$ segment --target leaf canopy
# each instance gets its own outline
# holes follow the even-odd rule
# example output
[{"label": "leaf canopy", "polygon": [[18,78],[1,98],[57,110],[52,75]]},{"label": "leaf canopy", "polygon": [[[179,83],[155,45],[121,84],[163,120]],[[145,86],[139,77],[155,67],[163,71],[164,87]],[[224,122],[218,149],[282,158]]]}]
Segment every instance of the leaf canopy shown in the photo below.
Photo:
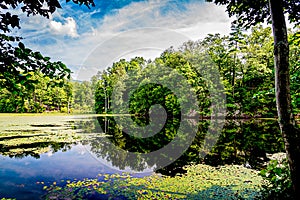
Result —
[{"label": "leaf canopy", "polygon": [[[212,2],[218,5],[226,5],[226,10],[230,17],[236,15],[237,19],[234,22],[247,28],[248,28],[259,23],[267,21],[267,22],[271,22],[271,16],[269,11],[269,7],[268,0],[261,0],[257,1],[249,0],[207,0],[207,2]],[[291,23],[295,23],[296,25],[300,24],[299,20],[300,18],[300,2],[297,0],[284,0],[283,2],[284,10],[284,14],[288,14],[288,18]]]}]

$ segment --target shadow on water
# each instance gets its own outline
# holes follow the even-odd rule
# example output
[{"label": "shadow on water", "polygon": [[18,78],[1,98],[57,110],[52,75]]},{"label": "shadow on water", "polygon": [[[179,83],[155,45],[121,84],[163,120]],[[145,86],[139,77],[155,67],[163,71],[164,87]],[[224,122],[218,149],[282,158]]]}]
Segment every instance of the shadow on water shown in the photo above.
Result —
[{"label": "shadow on water", "polygon": [[244,195],[246,195],[248,199],[254,199],[252,198],[256,196],[251,197],[251,194],[256,194],[257,192],[257,190],[246,188],[248,189],[240,190],[238,191],[234,189],[235,185],[219,186],[215,185],[208,188],[206,190],[202,190],[194,193],[195,194],[191,194],[187,195],[187,199],[197,199],[214,200],[219,199],[217,200],[224,199],[244,199]]},{"label": "shadow on water", "polygon": [[29,126],[36,127],[61,127],[64,125],[52,124],[33,124]]},{"label": "shadow on water", "polygon": [[29,138],[33,136],[46,136],[46,134],[32,134],[30,135],[15,135],[9,136],[11,135],[1,137],[0,140],[0,141],[13,139],[24,138]]}]

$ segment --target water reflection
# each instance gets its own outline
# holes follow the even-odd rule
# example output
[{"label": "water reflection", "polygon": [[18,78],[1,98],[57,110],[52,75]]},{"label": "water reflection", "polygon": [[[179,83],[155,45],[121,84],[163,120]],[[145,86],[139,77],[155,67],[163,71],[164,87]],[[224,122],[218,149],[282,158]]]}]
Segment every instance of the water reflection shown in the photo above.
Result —
[{"label": "water reflection", "polygon": [[23,199],[38,199],[46,192],[43,189],[44,184],[36,184],[43,182],[48,185],[54,182],[61,184],[61,179],[68,180],[90,178],[96,177],[98,173],[118,173],[118,171],[101,164],[88,152],[85,146],[89,134],[100,134],[96,132],[99,125],[96,119],[89,115],[80,116],[30,115],[8,115],[4,114],[0,116],[0,197]]},{"label": "water reflection", "polygon": [[[210,120],[203,120],[199,121],[192,119],[185,120],[184,123],[181,119],[169,117],[160,121],[158,116],[155,117],[157,127],[153,126],[148,126],[148,131],[155,131],[159,130],[158,133],[149,137],[136,137],[141,134],[140,129],[136,129],[132,124],[127,125],[128,118],[133,119],[135,126],[141,127],[146,126],[152,122],[147,118],[129,116],[125,117],[116,116],[110,117],[86,115],[84,116],[62,116],[57,118],[55,116],[39,118],[30,117],[30,121],[25,118],[14,121],[15,118],[6,121],[4,126],[0,126],[0,154],[11,157],[22,158],[29,156],[39,159],[41,154],[48,152],[54,153],[60,151],[65,152],[71,149],[74,145],[81,144],[85,146],[92,154],[100,160],[122,170],[126,169],[130,169],[134,171],[155,170],[161,173],[172,175],[178,172],[183,172],[182,166],[192,163],[205,163],[211,165],[238,164],[243,164],[247,162],[255,169],[260,169],[267,159],[266,153],[274,153],[284,151],[284,145],[280,134],[278,125],[276,120],[227,120],[222,130],[221,135],[215,134],[218,130],[213,128],[219,126],[212,126]],[[191,127],[197,127],[195,135],[190,134]],[[179,155],[175,153],[182,147],[185,151]],[[170,147],[165,151],[158,151],[168,145]],[[129,129],[137,132],[128,134]],[[172,144],[175,138],[180,142]],[[144,156],[144,154],[148,154],[154,152],[151,156]],[[3,125],[4,121],[0,119],[0,125]],[[162,166],[162,159],[166,164],[168,165]]]},{"label": "water reflection", "polygon": [[[5,115],[0,117],[0,154],[4,156],[8,156],[12,158],[23,158],[29,156],[39,159],[41,154],[49,152],[54,153],[60,150],[64,152],[70,150],[72,146],[78,144],[82,139],[82,135],[78,134],[80,132],[87,132],[89,125],[95,121],[95,120],[88,119],[85,115],[83,118],[74,116],[58,116],[18,115]],[[90,127],[94,130],[96,128]],[[81,128],[84,127],[84,130]]]},{"label": "water reflection", "polygon": [[[62,179],[83,178],[93,178],[99,173],[117,173],[119,169],[130,169],[136,171],[155,171],[167,175],[171,175],[184,172],[182,166],[193,163],[204,163],[212,165],[234,164],[243,164],[247,162],[254,168],[259,169],[267,159],[266,154],[284,151],[283,143],[276,120],[227,120],[220,136],[216,134],[218,125],[212,125],[210,120],[202,120],[186,119],[183,124],[181,119],[167,117],[166,123],[158,124],[160,131],[155,135],[145,138],[137,138],[139,132],[128,134],[124,131],[135,127],[128,127],[125,120],[119,116],[118,120],[122,125],[116,123],[116,117],[107,117],[95,115],[86,115],[82,116],[25,116],[0,117],[0,193],[6,197],[16,197],[20,199],[35,199],[44,193],[42,185],[36,185],[36,181],[58,182]],[[177,148],[189,146],[179,157],[171,156],[158,151],[166,145],[171,145],[169,150],[176,152]],[[128,117],[133,120],[137,126],[144,126],[152,122],[148,118]],[[191,127],[196,127],[195,138],[189,135]],[[149,157],[143,155],[143,153],[158,152]],[[167,161],[168,165],[162,168],[158,164]],[[176,137],[181,143],[171,144]],[[158,130],[156,126],[153,130]],[[110,166],[115,166],[113,170]]]},{"label": "water reflection", "polygon": [[[162,129],[154,136],[146,138],[139,138],[132,136],[139,133],[129,135],[124,129],[125,124],[121,125],[117,124],[113,117],[98,117],[98,121],[101,127],[109,136],[108,138],[99,138],[90,141],[91,151],[98,157],[104,159],[112,163],[112,165],[121,169],[130,168],[136,171],[142,171],[148,168],[160,169],[156,171],[168,175],[173,175],[178,172],[183,172],[182,166],[192,163],[204,163],[212,165],[237,164],[245,164],[247,161],[254,169],[260,169],[267,160],[266,153],[274,153],[284,151],[283,141],[279,131],[277,120],[227,120],[220,136],[212,134],[208,135],[208,130],[211,120],[203,120],[198,123],[198,128],[196,136],[189,147],[178,159],[174,157],[165,157],[161,154],[151,157],[144,157],[142,153],[154,152],[170,143],[178,133],[178,128],[180,124],[180,120],[175,118],[168,118]],[[157,164],[162,161],[159,159],[165,159],[169,161],[169,165],[161,169]],[[139,125],[150,123],[147,118],[135,118]],[[121,153],[110,147],[111,143],[121,149],[126,150]],[[191,119],[182,130],[190,130],[188,126],[195,122]],[[142,155],[135,157],[131,157],[131,152],[140,153]],[[190,138],[184,138],[184,133],[182,138],[183,143],[187,142]],[[214,144],[217,139],[217,144],[212,147],[208,145]],[[174,147],[173,151],[176,151],[176,147]]]},{"label": "water reflection", "polygon": [[269,153],[284,152],[284,144],[280,132],[277,120],[272,120],[255,119],[251,120],[228,120],[226,123],[223,131],[216,146],[214,147],[212,152],[204,158],[205,163],[213,165],[220,164],[228,164],[232,163],[239,164],[247,162],[254,168],[260,169],[264,162],[268,160],[265,153]]}]

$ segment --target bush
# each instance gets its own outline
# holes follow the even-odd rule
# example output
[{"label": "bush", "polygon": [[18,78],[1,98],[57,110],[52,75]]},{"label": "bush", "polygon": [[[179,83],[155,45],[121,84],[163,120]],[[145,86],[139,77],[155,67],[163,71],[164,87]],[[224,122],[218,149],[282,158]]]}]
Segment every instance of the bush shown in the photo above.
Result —
[{"label": "bush", "polygon": [[293,199],[292,193],[293,193],[291,180],[290,177],[290,172],[287,160],[286,158],[281,161],[275,160],[271,160],[267,166],[266,169],[261,170],[260,175],[266,180],[266,184],[264,186],[263,184],[263,189],[262,193],[264,197],[264,199],[270,199],[274,200],[279,199]]}]

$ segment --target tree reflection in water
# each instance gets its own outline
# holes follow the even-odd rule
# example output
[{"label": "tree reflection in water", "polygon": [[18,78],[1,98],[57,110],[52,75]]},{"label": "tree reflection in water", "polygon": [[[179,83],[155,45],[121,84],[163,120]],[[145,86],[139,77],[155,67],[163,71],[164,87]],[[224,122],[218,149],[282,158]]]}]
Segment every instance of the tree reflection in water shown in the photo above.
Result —
[{"label": "tree reflection in water", "polygon": [[[214,130],[208,135],[208,128],[213,127],[210,120],[201,120],[198,122],[193,119],[188,119],[184,124],[180,119],[173,117],[168,117],[162,120],[156,115],[155,124],[161,128],[157,134],[146,138],[136,137],[140,134],[139,132],[127,134],[125,130],[130,126],[125,119],[131,118],[137,126],[145,126],[151,123],[150,118],[130,116],[124,117],[118,117],[117,121],[122,123],[122,125],[116,123],[117,116],[105,117],[86,116],[81,119],[71,120],[64,123],[63,126],[57,127],[60,130],[64,129],[65,133],[60,133],[47,123],[49,131],[22,130],[22,132],[10,131],[2,131],[0,138],[0,154],[11,157],[20,158],[27,156],[31,156],[36,158],[40,158],[40,154],[50,151],[54,153],[60,150],[66,151],[79,142],[90,147],[90,149],[97,157],[105,160],[117,168],[123,170],[129,168],[135,171],[141,171],[151,169],[166,175],[171,175],[184,172],[182,166],[193,163],[203,163],[215,166],[227,164],[242,164],[249,163],[252,168],[260,169],[268,159],[266,153],[270,154],[284,151],[283,141],[279,131],[277,120],[265,120],[261,119],[251,120],[227,120],[222,130],[221,135],[214,135]],[[190,146],[178,157],[160,153],[150,157],[143,156],[143,154],[154,152],[170,144],[178,136],[181,143],[174,146],[172,150],[176,151],[179,147]],[[197,129],[197,133],[190,144],[188,132],[196,125]],[[165,166],[159,166],[163,159],[169,164]],[[157,127],[149,126],[148,131],[157,130]],[[90,139],[81,139],[77,133],[79,133]],[[106,137],[103,137],[103,132],[105,132]],[[130,129],[138,131],[140,129]]]},{"label": "tree reflection in water", "polygon": [[[104,140],[104,137],[99,137],[90,141],[91,150],[98,157],[106,160],[116,167],[123,170],[128,167],[135,171],[142,171],[148,168],[153,168],[157,172],[167,175],[173,175],[184,172],[182,166],[194,163],[203,163],[215,166],[227,164],[245,164],[247,161],[254,169],[260,169],[267,160],[266,154],[284,151],[283,141],[280,134],[278,125],[276,120],[227,120],[220,136],[216,139],[214,134],[207,135],[210,120],[199,120],[197,134],[189,148],[177,159],[170,157],[159,156],[150,158],[142,156],[145,153],[155,151],[170,143],[178,133],[178,128],[180,125],[180,120],[175,118],[167,118],[163,128],[156,135],[146,138],[138,138],[123,132],[125,124],[121,125],[117,124],[113,117],[98,117],[97,119],[102,129],[108,136]],[[149,118],[135,117],[130,117],[138,124],[143,126],[149,124]],[[169,160],[171,164],[162,168],[156,164],[160,162],[160,158]],[[114,151],[114,148],[111,148],[111,143],[120,149],[126,150],[124,151]],[[192,125],[194,119],[190,119],[184,126]],[[141,156],[132,157],[132,152],[141,153]],[[212,147],[206,144],[214,144],[215,139],[218,142]],[[180,130],[189,130],[189,126]]]}]

